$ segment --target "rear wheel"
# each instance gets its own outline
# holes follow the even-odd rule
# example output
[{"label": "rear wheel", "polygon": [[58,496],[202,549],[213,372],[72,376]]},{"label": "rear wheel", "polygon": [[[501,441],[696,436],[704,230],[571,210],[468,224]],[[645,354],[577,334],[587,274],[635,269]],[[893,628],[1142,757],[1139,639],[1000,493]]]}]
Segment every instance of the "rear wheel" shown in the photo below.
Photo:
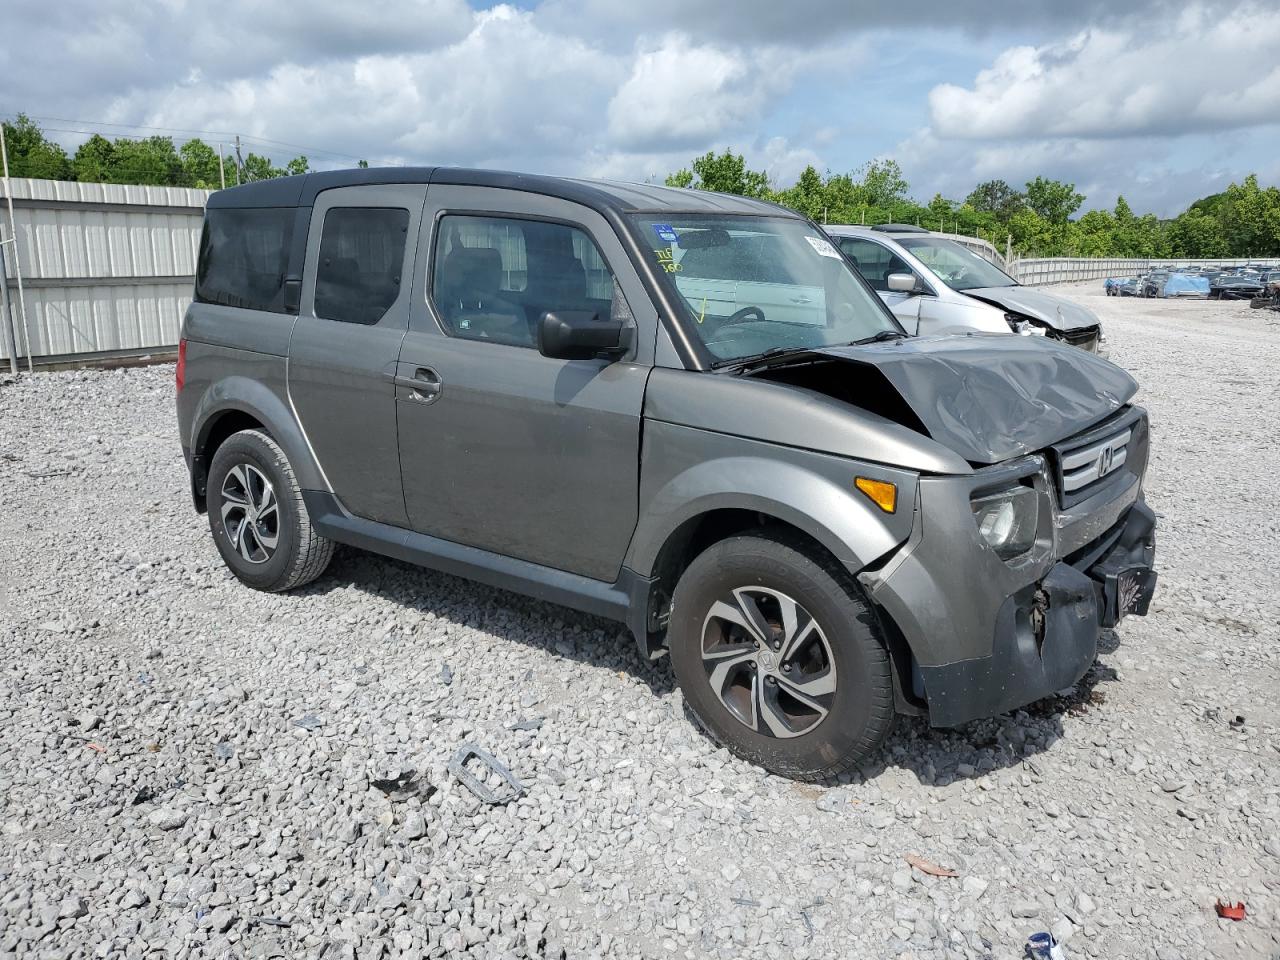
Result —
[{"label": "rear wheel", "polygon": [[715,544],[693,561],[677,584],[668,634],[674,672],[691,709],[715,738],[735,754],[780,775],[805,780],[827,780],[865,759],[885,740],[894,719],[890,662],[873,614],[845,570],[797,538],[784,534],[735,537]]},{"label": "rear wheel", "polygon": [[283,451],[271,436],[260,430],[245,430],[232,435],[217,449],[210,465],[207,489],[208,516],[213,539],[226,564],[241,581],[254,588],[272,592],[285,591],[309,582],[322,574],[332,557],[335,544],[314,531],[292,469]]}]

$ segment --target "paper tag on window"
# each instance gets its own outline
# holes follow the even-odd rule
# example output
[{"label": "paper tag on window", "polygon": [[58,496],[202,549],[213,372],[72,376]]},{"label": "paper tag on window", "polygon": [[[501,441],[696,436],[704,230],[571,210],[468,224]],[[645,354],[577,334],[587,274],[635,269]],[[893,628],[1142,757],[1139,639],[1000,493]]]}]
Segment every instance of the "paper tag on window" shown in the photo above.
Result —
[{"label": "paper tag on window", "polygon": [[813,236],[806,235],[805,239],[817,253],[823,256],[840,259],[840,254],[830,242],[825,239]]},{"label": "paper tag on window", "polygon": [[667,243],[678,243],[678,236],[675,230],[669,224],[655,223],[653,226],[653,230],[661,240]]}]

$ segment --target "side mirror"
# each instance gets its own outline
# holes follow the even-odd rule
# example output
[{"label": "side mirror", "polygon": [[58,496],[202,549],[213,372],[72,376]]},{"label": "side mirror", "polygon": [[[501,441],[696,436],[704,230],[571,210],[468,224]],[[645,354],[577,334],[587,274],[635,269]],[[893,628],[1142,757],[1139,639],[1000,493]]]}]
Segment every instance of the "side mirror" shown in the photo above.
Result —
[{"label": "side mirror", "polygon": [[911,273],[894,273],[888,275],[887,280],[888,289],[895,292],[912,293],[920,292],[923,287],[918,277]]},{"label": "side mirror", "polygon": [[630,326],[623,321],[611,319],[601,320],[595,312],[565,310],[543,313],[538,326],[538,344],[540,353],[548,358],[568,360],[584,360],[602,357],[616,359],[626,353],[630,346]]}]

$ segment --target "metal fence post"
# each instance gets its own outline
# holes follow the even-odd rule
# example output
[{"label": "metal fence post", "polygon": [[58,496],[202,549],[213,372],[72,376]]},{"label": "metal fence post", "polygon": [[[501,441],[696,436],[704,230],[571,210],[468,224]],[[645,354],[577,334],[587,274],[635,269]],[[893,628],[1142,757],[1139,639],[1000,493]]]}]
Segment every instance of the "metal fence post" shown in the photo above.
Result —
[{"label": "metal fence post", "polygon": [[13,326],[13,319],[8,291],[7,274],[5,267],[4,247],[0,244],[0,325],[3,329],[4,344],[9,358],[10,372],[16,376],[19,372],[16,343]]},{"label": "metal fence post", "polygon": [[27,358],[29,372],[34,372],[33,361],[25,309],[25,298],[22,281],[21,266],[16,227],[7,153],[7,147],[4,131],[4,125],[0,121],[0,161],[2,165],[4,191],[7,203],[11,237],[14,249],[14,265],[18,294],[18,306]]}]

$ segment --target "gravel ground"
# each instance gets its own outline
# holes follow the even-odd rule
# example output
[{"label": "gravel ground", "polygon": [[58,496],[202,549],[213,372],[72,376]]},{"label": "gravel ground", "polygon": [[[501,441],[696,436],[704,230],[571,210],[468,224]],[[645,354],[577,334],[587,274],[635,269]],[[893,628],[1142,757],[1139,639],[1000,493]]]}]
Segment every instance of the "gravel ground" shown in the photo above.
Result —
[{"label": "gravel ground", "polygon": [[[1127,621],[1077,691],[946,733],[904,720],[877,760],[846,784],[822,789],[773,778],[717,749],[689,723],[665,661],[645,665],[617,626],[352,550],[340,551],[326,577],[294,595],[265,597],[240,586],[221,565],[204,520],[191,511],[173,423],[172,368],[45,374],[0,388],[0,957],[968,957],[1019,958],[1027,934],[1052,928],[1073,958],[1273,958],[1280,954],[1280,674],[1276,479],[1280,474],[1280,322],[1240,304],[1107,300],[1095,284],[1065,290],[1104,314],[1114,358],[1139,376],[1154,429],[1148,498],[1161,513],[1161,587],[1148,619]],[[528,793],[506,806],[481,806],[446,769],[462,742],[480,743],[513,768]],[[932,877],[907,864],[910,853],[955,870],[959,877]],[[1246,921],[1214,917],[1216,898],[1247,903]],[[373,783],[409,773],[402,786]]]}]

